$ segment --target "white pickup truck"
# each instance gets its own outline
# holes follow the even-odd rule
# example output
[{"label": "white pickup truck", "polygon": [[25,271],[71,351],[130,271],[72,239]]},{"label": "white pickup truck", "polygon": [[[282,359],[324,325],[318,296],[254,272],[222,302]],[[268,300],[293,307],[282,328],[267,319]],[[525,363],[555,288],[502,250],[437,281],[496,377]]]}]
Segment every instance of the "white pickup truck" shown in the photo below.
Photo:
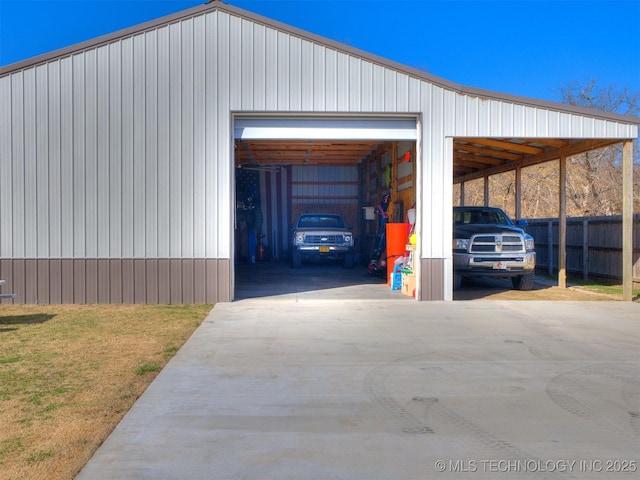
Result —
[{"label": "white pickup truck", "polygon": [[345,268],[352,268],[354,260],[353,248],[354,244],[354,238],[352,233],[345,225],[343,219],[340,215],[330,214],[307,213],[299,216],[293,228],[291,261],[293,269],[301,266],[303,259],[341,259]]}]

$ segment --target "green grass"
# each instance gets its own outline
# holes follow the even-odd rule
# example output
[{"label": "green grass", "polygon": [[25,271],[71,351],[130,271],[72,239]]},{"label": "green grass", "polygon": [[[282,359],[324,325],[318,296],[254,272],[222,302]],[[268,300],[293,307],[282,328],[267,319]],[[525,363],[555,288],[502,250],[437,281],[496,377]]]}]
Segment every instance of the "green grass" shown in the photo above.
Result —
[{"label": "green grass", "polygon": [[37,463],[52,457],[54,456],[54,452],[49,450],[47,451],[39,451],[35,453],[30,454],[27,458],[27,463],[32,465],[33,464]]},{"label": "green grass", "polygon": [[0,458],[0,478],[10,480],[42,477],[44,471],[49,480],[74,478],[82,467],[156,376],[206,317],[213,305],[57,305],[47,306],[25,305],[1,305],[0,310]]},{"label": "green grass", "polygon": [[0,358],[0,365],[7,364],[16,363],[20,361],[21,359],[21,357],[17,356],[15,357],[1,359],[3,358]]},{"label": "green grass", "polygon": [[[623,295],[623,287],[620,285],[610,285],[592,282],[584,281],[579,283],[578,282],[574,282],[582,288],[598,293],[610,295]],[[636,297],[640,296],[640,289],[632,289],[632,296]]]},{"label": "green grass", "polygon": [[[575,286],[587,291],[603,295],[617,296],[622,297],[623,293],[623,287],[619,284],[614,284],[601,280],[587,280],[577,277],[567,276],[567,286]],[[553,281],[557,281],[557,276],[550,276],[536,272],[536,276],[548,279]],[[632,289],[632,298],[637,301],[640,299],[640,289]]]},{"label": "green grass", "polygon": [[145,363],[141,365],[136,369],[136,374],[139,375],[144,375],[148,373],[153,373],[158,372],[162,369],[159,365],[151,363]]}]

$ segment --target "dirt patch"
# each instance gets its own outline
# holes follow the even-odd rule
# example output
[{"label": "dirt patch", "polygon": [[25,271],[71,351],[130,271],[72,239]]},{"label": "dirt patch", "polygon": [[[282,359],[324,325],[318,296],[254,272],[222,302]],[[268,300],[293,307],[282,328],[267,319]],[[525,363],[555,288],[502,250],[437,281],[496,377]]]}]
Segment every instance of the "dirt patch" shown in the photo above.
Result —
[{"label": "dirt patch", "polygon": [[601,301],[622,300],[622,295],[611,295],[595,293],[578,286],[570,286],[566,288],[561,288],[546,281],[540,280],[535,282],[533,290],[527,291],[513,290],[510,279],[473,278],[465,280],[461,289],[454,292],[454,300],[514,300],[577,301]]}]

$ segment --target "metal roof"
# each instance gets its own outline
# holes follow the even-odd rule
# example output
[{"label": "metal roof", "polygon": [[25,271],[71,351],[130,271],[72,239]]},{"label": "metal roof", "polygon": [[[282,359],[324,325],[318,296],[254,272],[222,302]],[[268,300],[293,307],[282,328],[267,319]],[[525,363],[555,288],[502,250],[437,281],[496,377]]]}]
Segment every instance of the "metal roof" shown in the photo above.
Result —
[{"label": "metal roof", "polygon": [[205,4],[105,35],[0,68],[0,77],[14,71],[31,67],[56,58],[67,56],[79,51],[90,49],[117,39],[138,34],[162,25],[173,23],[209,12],[219,10],[268,26],[278,29],[299,37],[328,46],[362,59],[385,66],[461,94],[506,101],[570,113],[574,113],[636,125],[640,125],[640,119],[636,117],[601,111],[587,108],[540,100],[465,86],[399,63],[349,46],[277,21],[227,4],[219,0],[214,0]]},{"label": "metal roof", "polygon": [[[523,97],[463,86],[428,73],[372,54],[224,3],[217,0],[90,40],[0,68],[0,77],[22,69],[27,69],[46,62],[98,47],[118,39],[129,37],[157,28],[218,10],[275,29],[396,71],[462,95],[484,99],[502,101],[520,105],[615,122],[628,125],[640,125],[640,119],[636,117]],[[574,154],[618,143],[622,140],[492,138],[453,138],[453,178],[456,183],[481,176],[558,158],[558,152],[565,154]],[[391,148],[391,142],[360,142],[292,141],[282,142],[266,141],[236,141],[237,164],[255,163],[259,164],[306,163],[311,160],[328,162],[327,158],[340,156],[342,160],[333,160],[340,164],[360,162],[373,153],[383,153]]]}]

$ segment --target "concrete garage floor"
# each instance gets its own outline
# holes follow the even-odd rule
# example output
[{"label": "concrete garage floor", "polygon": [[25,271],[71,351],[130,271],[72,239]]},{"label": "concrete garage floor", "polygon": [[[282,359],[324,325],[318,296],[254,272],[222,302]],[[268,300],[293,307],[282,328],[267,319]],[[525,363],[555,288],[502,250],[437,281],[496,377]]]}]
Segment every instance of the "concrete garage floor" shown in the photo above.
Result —
[{"label": "concrete garage floor", "polygon": [[[344,269],[338,263],[305,264],[301,269],[292,269],[287,262],[260,262],[254,265],[236,265],[236,300],[272,296],[295,295],[300,298],[308,298],[412,299],[402,295],[400,291],[393,291],[389,288],[384,288],[387,284],[386,276],[370,276],[365,266],[357,266],[352,269]],[[519,291],[512,289],[511,279],[476,278],[463,280],[463,288],[454,292],[454,300],[561,300],[590,301],[615,298],[599,295],[577,288],[559,289],[556,282],[538,276],[532,291]]]},{"label": "concrete garage floor", "polygon": [[328,261],[320,263],[303,263],[302,268],[291,268],[289,262],[261,262],[254,265],[236,265],[236,300],[251,298],[292,295],[298,298],[334,298],[411,299],[398,291],[394,291],[387,287],[386,274],[371,276],[365,266],[358,265],[351,269],[345,269],[338,261]]},{"label": "concrete garage floor", "polygon": [[[416,302],[400,295],[389,298],[386,284],[334,286],[327,289],[283,292],[268,297],[246,298],[218,305],[138,401],[80,474],[79,479],[368,479],[487,478],[638,478],[640,455],[640,304],[617,302],[538,301]],[[380,298],[358,298],[355,292],[374,292]]]}]

